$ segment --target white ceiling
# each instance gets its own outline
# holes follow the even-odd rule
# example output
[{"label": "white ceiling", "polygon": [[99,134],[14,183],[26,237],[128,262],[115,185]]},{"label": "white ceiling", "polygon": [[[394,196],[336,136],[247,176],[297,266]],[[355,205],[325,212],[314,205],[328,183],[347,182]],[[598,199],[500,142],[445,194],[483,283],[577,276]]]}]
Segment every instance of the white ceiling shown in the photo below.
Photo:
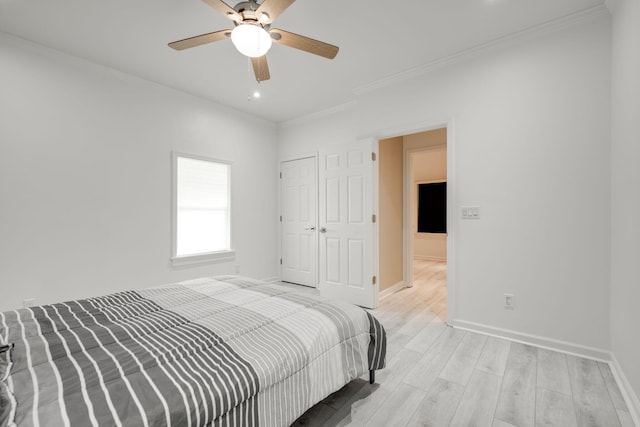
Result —
[{"label": "white ceiling", "polygon": [[231,22],[200,0],[0,0],[0,30],[7,33],[150,80],[197,95],[274,122],[282,122],[351,101],[355,98],[354,89],[483,43],[580,11],[601,5],[604,0],[406,0],[402,2],[375,0],[298,0],[278,18],[273,26],[340,46],[340,51],[333,61],[275,44],[267,55],[272,79],[260,84],[261,99],[248,101],[246,96],[257,87],[247,59],[237,52],[229,40],[177,52],[167,47],[167,42],[231,27]]}]

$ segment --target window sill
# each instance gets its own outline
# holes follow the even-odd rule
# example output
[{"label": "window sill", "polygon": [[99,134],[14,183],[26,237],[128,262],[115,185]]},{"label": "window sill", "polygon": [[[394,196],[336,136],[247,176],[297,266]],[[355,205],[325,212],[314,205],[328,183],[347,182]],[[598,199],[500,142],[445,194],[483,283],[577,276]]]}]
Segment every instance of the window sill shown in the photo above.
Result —
[{"label": "window sill", "polygon": [[223,251],[199,254],[172,257],[171,260],[172,266],[184,266],[197,264],[212,263],[229,262],[235,260],[235,250],[226,250],[228,251]]}]

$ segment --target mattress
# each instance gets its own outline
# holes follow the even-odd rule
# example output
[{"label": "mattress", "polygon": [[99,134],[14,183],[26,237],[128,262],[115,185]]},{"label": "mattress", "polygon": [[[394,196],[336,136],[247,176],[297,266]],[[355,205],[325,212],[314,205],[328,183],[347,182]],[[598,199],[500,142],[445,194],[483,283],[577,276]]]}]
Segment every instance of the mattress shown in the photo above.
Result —
[{"label": "mattress", "polygon": [[98,297],[0,313],[0,426],[193,426],[216,425],[251,426],[288,426],[313,405],[357,377],[385,366],[386,338],[383,326],[367,311],[344,302],[324,299],[313,294],[238,276],[218,276]]}]

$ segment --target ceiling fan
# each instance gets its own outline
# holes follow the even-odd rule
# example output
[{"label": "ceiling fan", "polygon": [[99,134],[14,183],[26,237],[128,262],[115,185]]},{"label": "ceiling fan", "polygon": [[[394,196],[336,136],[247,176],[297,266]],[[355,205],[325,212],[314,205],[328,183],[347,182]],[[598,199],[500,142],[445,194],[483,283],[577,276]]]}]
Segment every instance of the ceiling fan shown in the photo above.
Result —
[{"label": "ceiling fan", "polygon": [[270,76],[265,53],[270,49],[272,42],[304,51],[330,59],[334,59],[340,49],[336,46],[293,33],[270,27],[274,20],[296,0],[265,0],[260,4],[255,0],[243,1],[237,4],[233,8],[221,0],[202,0],[207,4],[230,19],[236,26],[232,29],[227,29],[204,34],[169,43],[168,46],[176,50],[182,50],[230,38],[239,52],[251,59],[255,77],[258,82],[268,80]]}]

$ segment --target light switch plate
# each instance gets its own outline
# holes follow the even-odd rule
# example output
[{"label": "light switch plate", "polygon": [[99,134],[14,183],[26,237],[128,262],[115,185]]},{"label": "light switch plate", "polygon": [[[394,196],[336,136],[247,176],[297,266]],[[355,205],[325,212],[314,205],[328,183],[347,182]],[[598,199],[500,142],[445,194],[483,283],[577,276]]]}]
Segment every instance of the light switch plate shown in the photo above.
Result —
[{"label": "light switch plate", "polygon": [[461,218],[464,219],[480,219],[480,207],[476,206],[466,206],[461,208]]}]

